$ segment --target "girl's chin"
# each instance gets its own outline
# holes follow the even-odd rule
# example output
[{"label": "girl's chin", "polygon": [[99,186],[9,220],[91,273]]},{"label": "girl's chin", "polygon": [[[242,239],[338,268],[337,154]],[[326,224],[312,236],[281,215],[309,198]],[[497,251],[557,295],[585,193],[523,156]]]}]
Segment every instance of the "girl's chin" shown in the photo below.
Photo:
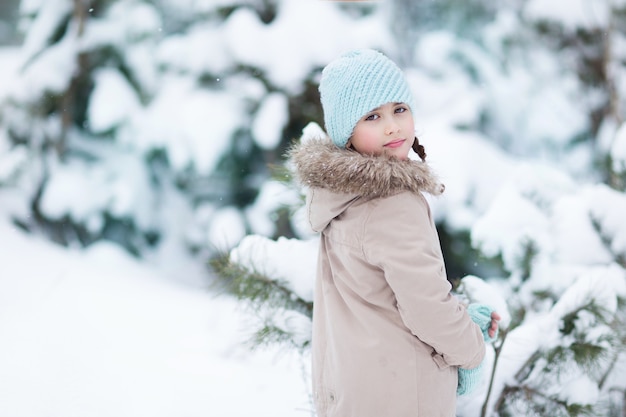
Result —
[{"label": "girl's chin", "polygon": [[386,155],[390,157],[395,157],[396,159],[405,160],[409,159],[408,156],[409,153],[408,150],[394,149],[386,149],[384,153]]}]

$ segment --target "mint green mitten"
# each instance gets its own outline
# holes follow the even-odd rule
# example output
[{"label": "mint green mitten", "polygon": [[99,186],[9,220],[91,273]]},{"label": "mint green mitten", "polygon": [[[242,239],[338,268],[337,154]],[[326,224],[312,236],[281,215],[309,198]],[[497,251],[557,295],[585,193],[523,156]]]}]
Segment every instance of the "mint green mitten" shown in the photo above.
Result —
[{"label": "mint green mitten", "polygon": [[488,331],[491,325],[491,315],[494,310],[490,307],[483,304],[473,303],[468,306],[467,311],[472,321],[478,325],[482,332],[484,340],[489,343],[494,342],[498,336],[498,332],[497,328],[493,337],[489,337]]},{"label": "mint green mitten", "polygon": [[469,394],[474,391],[478,384],[482,378],[483,362],[477,367],[472,369],[468,369],[458,368],[458,376],[457,395],[465,395]]},{"label": "mint green mitten", "polygon": [[[488,331],[491,325],[491,315],[494,309],[482,304],[473,303],[468,306],[467,310],[470,317],[479,327],[481,330],[485,341],[490,343],[496,340],[498,335],[497,329],[493,337],[489,336]],[[482,377],[483,361],[478,367],[471,369],[458,368],[458,376],[457,395],[467,395],[474,391]]]}]

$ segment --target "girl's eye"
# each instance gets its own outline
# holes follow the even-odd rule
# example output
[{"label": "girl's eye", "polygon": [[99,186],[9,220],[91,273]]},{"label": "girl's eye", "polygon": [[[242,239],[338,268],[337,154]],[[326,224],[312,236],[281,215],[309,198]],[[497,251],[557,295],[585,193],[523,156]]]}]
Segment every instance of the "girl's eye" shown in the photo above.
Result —
[{"label": "girl's eye", "polygon": [[376,114],[372,114],[368,116],[364,119],[369,121],[373,120],[376,120],[379,116]]},{"label": "girl's eye", "polygon": [[402,106],[403,107],[399,107],[395,109],[395,112],[398,113],[403,113],[408,110],[407,108]]}]

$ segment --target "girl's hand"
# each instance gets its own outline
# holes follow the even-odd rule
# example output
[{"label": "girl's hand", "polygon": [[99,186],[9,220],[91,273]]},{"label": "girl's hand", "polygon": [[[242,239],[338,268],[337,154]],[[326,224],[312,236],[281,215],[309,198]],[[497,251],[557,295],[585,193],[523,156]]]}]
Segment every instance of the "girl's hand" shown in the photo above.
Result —
[{"label": "girl's hand", "polygon": [[496,333],[498,329],[498,321],[501,320],[501,316],[496,312],[494,310],[491,315],[491,324],[488,330],[488,334],[492,339]]}]

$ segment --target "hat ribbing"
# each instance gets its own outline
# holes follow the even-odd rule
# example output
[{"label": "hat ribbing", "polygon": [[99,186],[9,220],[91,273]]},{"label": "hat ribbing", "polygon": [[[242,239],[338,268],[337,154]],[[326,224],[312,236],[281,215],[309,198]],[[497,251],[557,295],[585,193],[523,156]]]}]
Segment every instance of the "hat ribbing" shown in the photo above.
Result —
[{"label": "hat ribbing", "polygon": [[413,99],[408,85],[399,67],[383,54],[375,50],[367,49],[365,50],[354,50],[343,55],[326,66],[322,72],[319,88],[326,130],[333,142],[339,147],[345,147],[358,121],[368,112],[380,106],[390,102],[404,102],[414,111]]}]

